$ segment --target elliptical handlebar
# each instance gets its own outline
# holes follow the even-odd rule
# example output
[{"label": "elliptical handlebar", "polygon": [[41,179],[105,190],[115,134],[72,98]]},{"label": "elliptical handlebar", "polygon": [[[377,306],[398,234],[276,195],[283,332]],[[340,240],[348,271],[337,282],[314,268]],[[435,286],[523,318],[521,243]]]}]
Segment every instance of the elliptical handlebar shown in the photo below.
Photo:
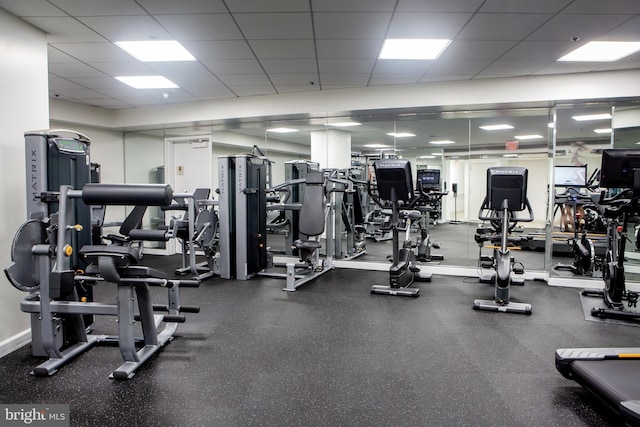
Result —
[{"label": "elliptical handlebar", "polygon": [[[503,220],[501,215],[502,211],[488,209],[487,197],[486,196],[481,207],[478,214],[478,218],[482,220],[494,221],[499,220]],[[532,222],[534,218],[533,210],[527,197],[525,200],[525,209],[528,213],[528,217],[523,218],[514,216],[510,217],[509,222],[517,223],[520,222]],[[510,213],[518,212],[520,211],[509,210],[507,207],[507,211]],[[487,212],[491,215],[488,216],[483,213]]]}]

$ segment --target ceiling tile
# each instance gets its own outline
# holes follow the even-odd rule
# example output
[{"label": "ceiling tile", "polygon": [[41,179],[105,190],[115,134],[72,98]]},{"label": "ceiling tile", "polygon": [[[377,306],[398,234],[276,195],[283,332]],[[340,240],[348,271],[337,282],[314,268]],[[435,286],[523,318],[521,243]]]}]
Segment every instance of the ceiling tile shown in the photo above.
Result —
[{"label": "ceiling tile", "polygon": [[501,59],[510,60],[533,60],[554,61],[577,47],[575,44],[567,40],[562,42],[552,41],[531,41],[527,40],[519,43],[501,57]]},{"label": "ceiling tile", "polygon": [[49,72],[56,75],[56,76],[68,78],[79,77],[105,77],[104,73],[103,73],[88,65],[80,62],[74,63],[67,63],[49,64]]},{"label": "ceiling tile", "polygon": [[317,40],[316,44],[317,46],[318,58],[345,59],[373,59],[377,58],[383,43],[382,39],[378,40]]},{"label": "ceiling tile", "polygon": [[537,75],[552,74],[575,73],[579,73],[595,71],[602,63],[594,63],[572,62],[553,62],[547,66],[540,68],[531,74]]},{"label": "ceiling tile", "polygon": [[242,32],[247,39],[312,39],[313,35],[310,15],[306,13],[271,13],[265,14],[245,13],[234,16]]},{"label": "ceiling tile", "polygon": [[156,74],[153,70],[143,63],[136,61],[130,61],[128,62],[95,62],[91,65],[98,70],[112,77],[119,76],[148,75]]},{"label": "ceiling tile", "polygon": [[412,74],[419,73],[421,74],[427,71],[434,63],[434,61],[424,60],[378,60],[374,68],[374,73],[392,74],[401,73],[408,73]]},{"label": "ceiling tile", "polygon": [[370,74],[376,62],[375,59],[320,59],[318,62],[320,73],[343,73]]},{"label": "ceiling tile", "polygon": [[384,38],[391,19],[392,13],[370,13],[366,12],[358,13],[314,13],[315,32],[317,39],[382,39]]},{"label": "ceiling tile", "polygon": [[55,92],[56,90],[71,89],[81,89],[86,88],[67,79],[57,77],[53,76],[49,76],[49,90]]},{"label": "ceiling tile", "polygon": [[204,100],[219,99],[224,98],[235,97],[235,94],[226,87],[224,86],[213,86],[205,87],[196,86],[184,89],[199,99]]},{"label": "ceiling tile", "polygon": [[428,70],[427,74],[435,74],[444,75],[448,74],[469,75],[474,75],[480,72],[485,68],[492,63],[492,60],[472,60],[461,59],[457,60],[438,60]]},{"label": "ceiling tile", "polygon": [[262,65],[267,73],[313,73],[317,72],[317,64],[315,59],[266,59],[260,61]]},{"label": "ceiling tile", "polygon": [[386,38],[440,38],[453,39],[462,29],[472,16],[470,13],[395,13],[391,22]]},{"label": "ceiling tile", "polygon": [[232,13],[246,13],[265,12],[269,13],[276,12],[309,12],[309,1],[291,0],[270,0],[266,1],[262,0],[233,0],[231,1],[227,1],[226,3]]},{"label": "ceiling tile", "polygon": [[420,0],[399,0],[396,10],[398,12],[474,12],[487,0],[432,0],[428,1]]},{"label": "ceiling tile", "polygon": [[184,14],[207,13],[223,13],[227,12],[224,2],[221,0],[208,0],[204,1],[200,0],[182,0],[178,1],[172,0],[137,0],[138,3],[148,12],[153,15],[156,14]]},{"label": "ceiling tile", "polygon": [[277,93],[272,85],[241,85],[239,86],[231,86],[230,88],[236,95],[241,97],[246,96],[273,95]]},{"label": "ceiling tile", "polygon": [[472,79],[475,75],[469,75],[453,74],[449,73],[445,74],[432,74],[428,73],[422,77],[419,81],[419,83],[437,82],[448,81],[468,80]]},{"label": "ceiling tile", "polygon": [[102,36],[71,17],[26,17],[25,20],[48,34],[47,39],[49,43],[66,42],[102,42],[107,41]]},{"label": "ceiling tile", "polygon": [[259,59],[273,59],[278,58],[282,59],[287,58],[315,58],[315,48],[313,40],[309,39],[310,40],[249,40],[249,43],[255,54]]},{"label": "ceiling tile", "polygon": [[448,59],[497,59],[510,49],[517,44],[517,41],[502,41],[480,40],[454,40],[439,57],[439,60]]},{"label": "ceiling tile", "polygon": [[317,73],[285,73],[279,74],[275,73],[270,75],[271,80],[276,87],[276,89],[281,86],[308,86],[310,90],[314,89],[319,79]]},{"label": "ceiling tile", "polygon": [[259,62],[254,59],[239,59],[237,60],[214,60],[202,61],[203,65],[207,67],[213,74],[245,74],[262,73],[264,71]]},{"label": "ceiling tile", "polygon": [[226,40],[204,41],[183,40],[182,43],[194,56],[200,60],[222,60],[253,59],[254,55],[250,48],[248,43],[244,40]]},{"label": "ceiling tile", "polygon": [[405,73],[399,74],[379,73],[375,73],[371,76],[370,85],[374,86],[379,85],[407,84],[415,84],[421,79],[422,75],[421,73],[411,73],[413,74]]},{"label": "ceiling tile", "polygon": [[600,40],[619,41],[640,41],[640,15],[627,21],[618,27],[613,29],[599,37]]},{"label": "ceiling tile", "polygon": [[74,58],[56,48],[49,45],[47,50],[48,58],[48,63],[50,64],[54,63],[77,62],[77,59]]},{"label": "ceiling tile", "polygon": [[[109,76],[104,76],[102,77],[78,77],[70,78],[72,81],[82,86],[94,88],[95,90],[103,92],[110,93],[111,90],[126,87],[123,83]],[[132,88],[129,89],[133,90]]]},{"label": "ceiling tile", "polygon": [[394,2],[386,0],[312,0],[312,7],[314,12],[359,12],[363,11],[372,12],[392,12],[394,8]]},{"label": "ceiling tile", "polygon": [[64,16],[68,16],[64,12],[48,3],[41,0],[22,0],[18,1],[14,0],[0,0],[0,8],[5,10],[16,16],[23,17],[27,16],[32,17],[41,16],[39,17]]},{"label": "ceiling tile", "polygon": [[461,40],[521,40],[553,16],[546,14],[476,14],[457,38]]},{"label": "ceiling tile", "polygon": [[101,0],[47,0],[70,15],[79,16],[109,16],[118,15],[122,16],[127,15],[146,15],[146,12],[136,2],[129,0],[111,0],[107,1]]},{"label": "ceiling tile", "polygon": [[495,0],[486,0],[479,11],[483,13],[552,13],[554,14],[559,12],[574,0],[571,0]]},{"label": "ceiling tile", "polygon": [[343,87],[366,86],[370,77],[371,73],[363,73],[359,74],[353,73],[348,74],[342,73],[325,73],[321,75],[321,82],[323,88],[332,87]]},{"label": "ceiling tile", "polygon": [[319,86],[303,85],[278,85],[276,89],[278,93],[292,93],[305,92],[316,91],[321,90]]},{"label": "ceiling tile", "polygon": [[109,16],[105,17],[84,17],[78,19],[84,24],[92,28],[98,33],[110,41],[114,42],[118,41],[157,40],[169,40],[173,38],[162,26],[149,16]]},{"label": "ceiling tile", "polygon": [[585,42],[596,38],[622,24],[629,19],[627,15],[585,15],[561,14],[554,17],[539,28],[526,39],[531,40],[545,40],[568,41],[574,37],[578,37]]},{"label": "ceiling tile", "polygon": [[106,42],[98,43],[52,43],[51,46],[82,62],[127,62],[136,61],[133,57],[117,46],[112,43]]},{"label": "ceiling tile", "polygon": [[235,74],[225,75],[221,74],[217,76],[224,84],[230,87],[245,86],[270,86],[271,83],[266,75],[263,73],[261,74]]},{"label": "ceiling tile", "polygon": [[563,13],[590,14],[615,14],[619,13],[632,14],[640,14],[640,3],[636,0],[609,0],[605,1],[599,0],[574,0],[567,8],[563,10]]},{"label": "ceiling tile", "polygon": [[231,16],[227,14],[186,14],[184,15],[156,15],[154,18],[175,38],[179,40],[237,40],[243,38]]},{"label": "ceiling tile", "polygon": [[483,70],[479,75],[506,76],[518,76],[516,75],[524,76],[529,75],[537,71],[540,67],[540,62],[535,60],[497,60]]}]

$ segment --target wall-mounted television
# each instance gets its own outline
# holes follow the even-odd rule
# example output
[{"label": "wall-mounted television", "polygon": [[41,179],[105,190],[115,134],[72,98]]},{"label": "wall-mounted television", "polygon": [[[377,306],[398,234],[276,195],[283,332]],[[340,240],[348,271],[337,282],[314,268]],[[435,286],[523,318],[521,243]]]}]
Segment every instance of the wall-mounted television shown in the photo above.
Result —
[{"label": "wall-mounted television", "polygon": [[587,182],[587,165],[581,166],[554,166],[554,186],[559,187],[585,187]]},{"label": "wall-mounted television", "polygon": [[[640,149],[605,149],[602,153],[601,171],[600,178],[600,186],[606,188],[619,188],[634,189],[634,169],[640,169]],[[640,183],[636,183],[636,187]]]},{"label": "wall-mounted television", "polygon": [[440,170],[434,169],[419,169],[417,172],[417,188],[440,188]]}]

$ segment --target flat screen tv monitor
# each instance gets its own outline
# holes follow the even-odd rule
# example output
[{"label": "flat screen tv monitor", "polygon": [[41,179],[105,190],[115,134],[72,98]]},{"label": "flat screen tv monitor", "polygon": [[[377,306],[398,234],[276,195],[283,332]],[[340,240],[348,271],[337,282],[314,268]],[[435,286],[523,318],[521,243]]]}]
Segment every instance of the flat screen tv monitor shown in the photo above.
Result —
[{"label": "flat screen tv monitor", "polygon": [[528,172],[527,168],[517,167],[492,167],[487,170],[487,195],[488,209],[495,210],[501,210],[503,205],[504,200],[507,200],[509,211],[521,211],[525,209],[527,188]]},{"label": "flat screen tv monitor", "polygon": [[410,201],[413,197],[413,183],[411,171],[411,166],[409,161],[400,159],[387,159],[383,160],[378,160],[374,162],[374,167],[379,197],[384,200],[397,201]]},{"label": "flat screen tv monitor", "polygon": [[581,166],[554,166],[554,186],[559,187],[585,187],[587,182],[587,165]]},{"label": "flat screen tv monitor", "polygon": [[427,188],[431,189],[436,188],[440,188],[440,170],[434,169],[422,169],[417,171],[417,188]]},{"label": "flat screen tv monitor", "polygon": [[634,183],[634,169],[640,169],[640,149],[605,149],[602,153],[600,180],[600,186],[606,188],[621,188],[639,190],[640,183]]}]

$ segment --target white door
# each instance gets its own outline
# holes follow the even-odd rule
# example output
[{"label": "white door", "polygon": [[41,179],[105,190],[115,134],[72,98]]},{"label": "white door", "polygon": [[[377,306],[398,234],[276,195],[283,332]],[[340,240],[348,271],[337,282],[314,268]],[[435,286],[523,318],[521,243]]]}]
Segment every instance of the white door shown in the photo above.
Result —
[{"label": "white door", "polygon": [[[165,142],[167,157],[167,163],[165,171],[165,180],[172,188],[174,193],[193,193],[196,188],[212,188],[212,161],[211,140],[210,135],[175,138],[167,138]],[[177,251],[176,241],[170,241],[168,247],[168,253],[172,254]],[[182,212],[174,211],[167,214],[167,222],[174,216],[183,216]]]}]

